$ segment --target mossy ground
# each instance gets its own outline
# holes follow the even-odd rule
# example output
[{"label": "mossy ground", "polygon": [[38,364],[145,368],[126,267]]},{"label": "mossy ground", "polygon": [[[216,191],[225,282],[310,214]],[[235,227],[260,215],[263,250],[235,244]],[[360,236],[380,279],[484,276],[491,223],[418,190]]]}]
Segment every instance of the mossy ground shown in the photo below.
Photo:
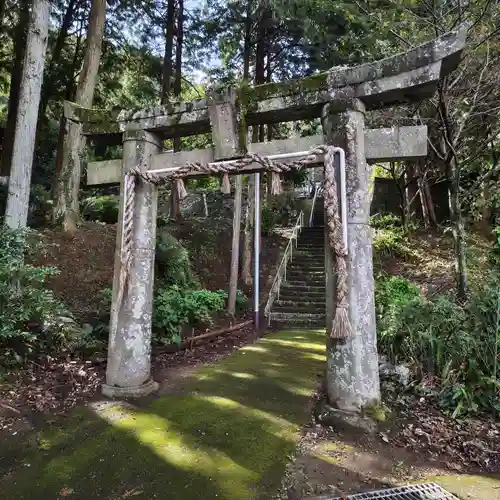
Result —
[{"label": "mossy ground", "polygon": [[286,462],[298,439],[297,430],[308,418],[308,402],[324,370],[324,331],[277,332],[234,353],[220,362],[197,371],[184,387],[181,394],[164,396],[142,406],[119,404],[94,405],[80,410],[67,419],[62,427],[54,426],[28,438],[23,449],[18,447],[7,452],[8,466],[11,470],[0,482],[0,497],[7,499],[55,499],[63,497],[78,499],[164,498],[173,499],[269,499],[279,484]]}]

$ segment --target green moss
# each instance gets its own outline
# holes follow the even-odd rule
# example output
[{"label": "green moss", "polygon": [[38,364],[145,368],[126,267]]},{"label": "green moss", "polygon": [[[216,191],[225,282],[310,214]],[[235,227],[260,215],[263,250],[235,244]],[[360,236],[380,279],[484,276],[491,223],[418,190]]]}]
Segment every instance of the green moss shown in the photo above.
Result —
[{"label": "green moss", "polygon": [[305,93],[319,91],[327,89],[327,83],[328,73],[320,73],[311,76],[299,79],[293,79],[279,83],[269,83],[253,87],[248,89],[248,100],[251,102],[268,99],[274,97],[299,95]]},{"label": "green moss", "polygon": [[372,403],[367,405],[363,409],[363,415],[367,416],[377,422],[384,422],[387,420],[388,408],[379,401],[376,401]]},{"label": "green moss", "polygon": [[456,474],[452,475],[445,475],[425,478],[427,482],[433,482],[439,485],[451,493],[462,499],[469,499],[474,498],[484,500],[498,500],[500,497],[499,491],[500,487],[500,479],[496,478],[476,475],[465,475]]},{"label": "green moss", "polygon": [[277,332],[238,351],[216,364],[202,368],[187,384],[182,395],[163,396],[144,408],[115,404],[99,409],[87,408],[68,420],[58,433],[51,429],[38,435],[37,442],[43,443],[43,447],[35,447],[20,460],[13,473],[0,482],[3,498],[32,499],[60,498],[60,491],[72,491],[70,499],[124,498],[128,495],[138,499],[164,498],[183,499],[268,499],[279,483],[288,456],[296,446],[298,428],[307,421],[309,398],[324,367],[324,331]]}]

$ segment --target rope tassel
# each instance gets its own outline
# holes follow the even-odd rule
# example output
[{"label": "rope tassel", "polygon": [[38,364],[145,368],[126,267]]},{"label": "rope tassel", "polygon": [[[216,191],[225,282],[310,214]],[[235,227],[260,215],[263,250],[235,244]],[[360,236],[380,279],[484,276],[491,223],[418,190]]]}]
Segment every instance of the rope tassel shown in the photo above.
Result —
[{"label": "rope tassel", "polygon": [[221,191],[224,194],[230,194],[231,192],[231,186],[229,177],[228,173],[224,173],[222,178]]},{"label": "rope tassel", "polygon": [[281,184],[281,180],[280,175],[278,172],[272,171],[271,174],[271,194],[274,195],[279,195],[282,193]]},{"label": "rope tassel", "polygon": [[176,185],[175,187],[177,191],[178,198],[179,200],[183,200],[188,194],[184,184],[184,182],[181,178],[177,178],[179,179],[176,179]]}]

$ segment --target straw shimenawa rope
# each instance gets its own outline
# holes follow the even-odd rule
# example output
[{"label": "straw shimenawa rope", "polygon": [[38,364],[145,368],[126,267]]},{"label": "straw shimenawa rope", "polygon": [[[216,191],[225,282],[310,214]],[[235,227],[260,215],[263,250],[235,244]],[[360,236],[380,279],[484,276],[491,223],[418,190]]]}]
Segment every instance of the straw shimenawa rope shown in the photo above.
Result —
[{"label": "straw shimenawa rope", "polygon": [[344,339],[353,335],[352,329],[349,318],[347,257],[347,249],[344,244],[342,234],[342,227],[340,217],[340,207],[338,199],[338,193],[334,165],[334,161],[335,155],[333,147],[327,147],[325,155],[324,198],[326,213],[326,217],[328,241],[332,251],[336,258],[336,307],[332,330],[329,336],[333,339]]},{"label": "straw shimenawa rope", "polygon": [[211,163],[207,164],[189,163],[175,171],[157,174],[151,171],[142,171],[138,167],[130,170],[125,177],[125,196],[122,235],[121,258],[121,267],[119,279],[119,287],[116,311],[120,309],[130,269],[132,256],[133,211],[134,207],[136,179],[158,185],[163,183],[174,182],[180,191],[182,178],[197,173],[212,175],[222,175],[226,192],[229,174],[239,172],[242,168],[254,163],[261,165],[262,169],[272,174],[273,191],[278,193],[280,186],[279,174],[296,169],[300,169],[309,164],[318,163],[320,155],[324,155],[325,173],[324,195],[327,218],[327,229],[329,245],[336,258],[336,310],[330,337],[334,339],[345,339],[353,334],[349,319],[347,287],[347,250],[344,246],[342,236],[342,227],[340,219],[334,161],[335,154],[333,146],[318,146],[310,151],[306,156],[292,163],[273,161],[268,158],[250,152],[242,158],[222,163]]}]

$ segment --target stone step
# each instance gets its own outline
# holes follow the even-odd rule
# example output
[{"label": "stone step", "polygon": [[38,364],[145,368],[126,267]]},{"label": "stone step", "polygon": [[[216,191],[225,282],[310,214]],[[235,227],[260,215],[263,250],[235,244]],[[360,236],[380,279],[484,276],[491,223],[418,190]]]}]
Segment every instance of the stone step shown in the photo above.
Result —
[{"label": "stone step", "polygon": [[313,274],[311,273],[287,272],[287,283],[298,282],[305,282],[313,286],[317,284],[321,285],[325,283],[325,277],[324,272],[322,273]]},{"label": "stone step", "polygon": [[324,260],[322,254],[320,255],[310,256],[298,255],[294,255],[292,261],[288,265],[288,267],[296,266],[303,267],[322,269],[324,268]]},{"label": "stone step", "polygon": [[314,273],[312,274],[319,273],[324,273],[325,268],[324,265],[319,265],[312,261],[308,262],[300,261],[295,261],[290,265],[288,265],[288,270],[292,272],[296,271],[303,272]]},{"label": "stone step", "polygon": [[276,308],[288,307],[297,305],[298,306],[304,305],[325,306],[325,298],[320,296],[312,297],[307,295],[303,295],[303,300],[299,301],[298,302],[297,297],[289,299],[286,299],[280,296],[279,300],[275,300],[273,304],[273,311],[275,307]]},{"label": "stone step", "polygon": [[299,241],[297,247],[306,246],[311,247],[309,246],[319,247],[323,247],[324,245],[324,238],[311,238],[309,239],[299,239]]},{"label": "stone step", "polygon": [[306,304],[300,305],[296,305],[280,306],[273,306],[272,311],[274,313],[289,313],[312,314],[324,314],[326,309],[325,304],[314,305]]},{"label": "stone step", "polygon": [[296,266],[292,267],[288,267],[287,272],[287,278],[292,279],[296,276],[305,276],[306,280],[311,279],[324,279],[325,271],[324,267],[312,268],[308,266]]},{"label": "stone step", "polygon": [[294,250],[298,250],[300,252],[312,252],[323,253],[325,249],[325,247],[324,243],[317,243],[319,244],[311,243],[299,243],[295,249],[294,247]]},{"label": "stone step", "polygon": [[302,238],[304,239],[299,239],[298,244],[297,243],[296,247],[306,246],[309,247],[313,246],[314,247],[324,247],[324,238],[318,238],[308,239]]},{"label": "stone step", "polygon": [[301,255],[307,256],[311,256],[315,257],[319,255],[324,255],[324,245],[314,245],[307,244],[303,245],[299,245],[295,250],[294,248],[294,253],[297,252]]},{"label": "stone step", "polygon": [[317,251],[306,251],[303,249],[299,249],[294,252],[292,256],[293,257],[292,262],[295,260],[299,261],[306,261],[319,258],[324,256],[324,249],[322,248]]},{"label": "stone step", "polygon": [[323,228],[319,229],[321,230],[316,230],[312,231],[302,230],[299,236],[299,239],[304,238],[302,239],[306,239],[315,238],[320,239],[324,238],[325,232]]},{"label": "stone step", "polygon": [[304,301],[311,302],[325,302],[325,292],[316,292],[306,291],[298,293],[290,289],[286,289],[282,288],[279,295],[279,300],[286,302],[297,302],[297,296],[303,297]]},{"label": "stone step", "polygon": [[307,270],[316,271],[324,271],[324,265],[322,265],[324,258],[312,258],[308,260],[302,259],[295,259],[290,263],[288,264],[287,269]]},{"label": "stone step", "polygon": [[270,317],[271,323],[277,325],[275,326],[284,327],[290,325],[294,327],[299,326],[309,327],[312,326],[320,328],[325,328],[326,320],[326,316],[323,314],[308,314],[286,313],[277,313],[271,312]]},{"label": "stone step", "polygon": [[318,266],[318,267],[324,263],[324,257],[323,252],[315,255],[294,254],[291,264],[298,264],[305,265]]},{"label": "stone step", "polygon": [[282,285],[282,291],[292,291],[298,293],[310,292],[311,293],[325,293],[325,280],[319,285],[314,284],[312,285],[302,281],[295,281],[289,280],[291,281],[287,281],[285,285]]}]

